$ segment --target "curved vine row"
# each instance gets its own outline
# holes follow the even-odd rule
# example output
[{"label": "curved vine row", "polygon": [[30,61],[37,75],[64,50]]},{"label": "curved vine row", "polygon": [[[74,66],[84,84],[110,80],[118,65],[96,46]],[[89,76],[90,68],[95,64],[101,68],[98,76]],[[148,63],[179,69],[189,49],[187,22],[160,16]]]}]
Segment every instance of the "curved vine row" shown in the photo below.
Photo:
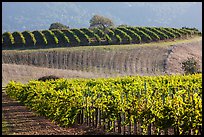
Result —
[{"label": "curved vine row", "polygon": [[151,41],[167,40],[185,38],[196,36],[202,36],[202,33],[195,28],[180,28],[182,29],[175,28],[153,27],[117,27],[115,28],[107,28],[103,30],[96,28],[89,29],[87,28],[64,30],[56,31],[58,30],[47,30],[28,32],[29,31],[19,32],[12,32],[14,33],[7,32],[3,33],[2,42],[2,48],[7,49],[11,48],[32,47],[42,48],[51,46],[51,47],[60,45],[61,47],[70,45],[71,46],[101,45],[105,45],[110,44],[108,45],[119,44],[135,44],[153,42]]}]

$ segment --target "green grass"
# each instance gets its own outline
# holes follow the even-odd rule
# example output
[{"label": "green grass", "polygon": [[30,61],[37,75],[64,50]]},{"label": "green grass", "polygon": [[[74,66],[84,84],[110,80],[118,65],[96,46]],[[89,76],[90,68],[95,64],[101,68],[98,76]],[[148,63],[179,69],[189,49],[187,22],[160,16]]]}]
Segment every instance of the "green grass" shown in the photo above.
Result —
[{"label": "green grass", "polygon": [[[166,41],[153,42],[149,43],[137,44],[118,45],[109,45],[93,46],[86,46],[70,47],[58,47],[54,48],[38,49],[31,49],[15,50],[9,50],[12,52],[31,52],[48,51],[82,51],[99,50],[106,50],[108,51],[113,50],[130,49],[134,49],[136,47],[140,46],[144,47],[149,46],[168,46],[176,44],[187,43],[194,41],[196,41],[202,39],[202,37],[198,36],[195,37],[187,39],[181,39]],[[5,52],[4,51],[8,52],[8,50],[4,50],[1,52]]]}]

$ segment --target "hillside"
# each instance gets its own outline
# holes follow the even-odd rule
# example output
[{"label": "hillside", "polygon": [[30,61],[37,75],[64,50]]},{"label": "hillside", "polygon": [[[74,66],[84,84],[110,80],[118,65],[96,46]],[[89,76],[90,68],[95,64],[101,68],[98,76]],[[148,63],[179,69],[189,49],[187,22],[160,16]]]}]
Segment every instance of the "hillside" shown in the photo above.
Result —
[{"label": "hillside", "polygon": [[22,51],[14,50],[6,50],[2,51],[2,76],[3,84],[7,83],[10,80],[14,80],[23,82],[27,82],[29,80],[38,78],[45,75],[52,74],[62,77],[68,78],[79,77],[87,78],[100,77],[111,77],[127,75],[158,75],[178,73],[184,73],[180,68],[180,63],[188,57],[194,57],[199,60],[199,63],[202,68],[202,37],[196,37],[192,39],[172,41],[173,42],[165,42],[135,45],[125,45],[101,46],[93,47],[89,46],[85,47],[77,47],[67,48],[32,50],[20,50]]},{"label": "hillside", "polygon": [[203,135],[202,124],[202,2],[2,2],[2,121],[2,135],[199,135]]},{"label": "hillside", "polygon": [[167,74],[174,74],[183,72],[181,68],[181,64],[180,63],[188,58],[192,57],[196,60],[197,60],[200,67],[199,67],[202,72],[202,38],[199,38],[201,39],[192,43],[183,43],[173,46],[172,50],[167,59],[167,63],[166,68],[167,68],[166,70]]}]

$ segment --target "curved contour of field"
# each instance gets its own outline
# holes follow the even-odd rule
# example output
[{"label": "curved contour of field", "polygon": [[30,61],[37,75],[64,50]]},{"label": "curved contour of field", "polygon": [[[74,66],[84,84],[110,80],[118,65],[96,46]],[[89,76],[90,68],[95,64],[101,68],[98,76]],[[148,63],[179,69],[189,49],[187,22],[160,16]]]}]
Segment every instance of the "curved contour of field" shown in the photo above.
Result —
[{"label": "curved contour of field", "polygon": [[3,86],[4,86],[11,80],[12,80],[24,83],[28,82],[30,80],[36,80],[42,76],[53,75],[63,78],[88,78],[99,77],[99,74],[95,74],[91,72],[85,72],[74,70],[69,70],[57,69],[38,67],[26,65],[7,64],[2,64],[2,70]]},{"label": "curved contour of field", "polygon": [[181,63],[189,57],[189,58],[193,57],[198,63],[201,72],[202,70],[202,39],[200,39],[200,40],[189,43],[183,43],[175,45],[173,47],[170,51],[170,52],[167,59],[166,70],[167,74],[173,74],[180,73],[184,73],[181,67]]},{"label": "curved contour of field", "polygon": [[121,45],[111,46],[89,47],[79,47],[67,49],[63,48],[55,49],[23,51],[2,51],[2,84],[4,85],[11,80],[19,81],[24,83],[30,80],[35,79],[47,75],[54,75],[65,78],[87,78],[108,77],[112,77],[128,75],[161,75],[168,74],[183,73],[180,63],[185,60],[189,57],[194,57],[197,61],[202,69],[202,37],[197,37],[192,39],[180,41],[159,43],[153,43],[136,46],[134,45],[127,45],[123,46]]},{"label": "curved contour of field", "polygon": [[[6,120],[9,127],[7,134],[30,135],[36,135],[34,134],[43,135],[51,134],[60,135],[72,135],[76,134],[81,135],[87,134],[88,135],[93,134],[97,135],[105,133],[97,129],[91,129],[83,126],[79,126],[67,128],[62,128],[53,123],[49,120],[43,117],[37,115],[32,112],[27,108],[18,102],[11,99],[2,91],[2,110],[5,121]],[[25,65],[7,64],[2,64],[2,77],[4,85],[10,80],[14,80],[22,82],[30,81],[29,80],[38,78],[43,75],[54,74],[58,76],[68,78],[81,77],[86,78],[101,77],[116,76],[116,73],[111,74],[109,73],[104,73],[104,70],[100,73],[90,72],[86,72],[78,70],[66,70],[49,68],[45,68]],[[183,42],[176,44],[170,44],[173,46],[167,46],[163,49],[167,52],[163,53],[160,51],[161,55],[164,55],[161,60],[163,63],[162,70],[163,68],[165,74],[183,73],[180,67],[180,63],[188,57],[193,57],[199,61],[199,64],[202,68],[202,38],[197,38],[189,42]],[[135,69],[131,63],[126,60],[128,59],[133,61],[143,60],[140,58],[145,56],[143,55],[149,56],[148,61],[140,63],[141,66],[136,67],[140,68],[146,64],[146,69],[152,65],[151,59],[152,60],[156,61],[156,58],[151,58],[152,53],[148,49],[148,52],[143,50],[138,56],[138,60],[134,58],[130,58],[131,54],[127,55],[120,60],[116,57],[119,57],[119,55],[110,57],[112,58],[107,58],[104,60],[111,60],[118,59],[118,61],[118,62],[123,61],[128,63],[124,63],[122,68],[126,68],[126,73],[119,73],[125,75],[130,73],[128,73]],[[111,68],[114,69],[121,66],[113,63]],[[153,55],[155,56],[158,51]],[[129,69],[127,66],[124,65],[129,65]],[[141,72],[142,70],[137,71]],[[138,65],[140,64],[134,63]],[[156,55],[160,56],[159,54]]]}]

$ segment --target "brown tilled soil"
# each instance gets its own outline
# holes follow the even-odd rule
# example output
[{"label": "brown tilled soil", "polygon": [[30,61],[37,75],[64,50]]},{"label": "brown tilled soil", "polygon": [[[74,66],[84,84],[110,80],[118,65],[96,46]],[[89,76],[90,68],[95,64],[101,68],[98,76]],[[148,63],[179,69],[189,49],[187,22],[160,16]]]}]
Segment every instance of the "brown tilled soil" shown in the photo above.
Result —
[{"label": "brown tilled soil", "polygon": [[[2,92],[2,111],[4,118],[6,121],[6,128],[9,130],[2,130],[2,135],[121,135],[116,128],[115,132],[105,132],[102,127],[98,127],[96,128],[90,127],[85,124],[81,125],[76,125],[69,127],[61,127],[47,118],[43,116],[40,116],[35,113],[19,102],[13,99],[12,99],[5,94],[5,92]],[[174,133],[173,127],[168,130],[168,135],[173,135]],[[152,134],[155,134],[156,129],[152,125],[151,130]],[[124,131],[122,126],[121,132],[123,135]],[[161,131],[161,135],[164,135],[164,131]],[[126,134],[128,134],[127,128],[126,126]],[[140,129],[138,128],[137,132],[139,133]],[[133,131],[133,127],[132,125],[132,129]]]},{"label": "brown tilled soil", "polygon": [[102,131],[102,130],[98,128],[94,129],[89,127],[85,125],[76,125],[71,127],[65,128],[61,127],[54,123],[50,120],[42,116],[40,116],[30,110],[19,102],[13,99],[12,99],[5,94],[5,92],[2,92],[2,112],[7,124],[8,131],[5,134],[4,132],[1,134],[18,135],[88,135],[102,135],[106,133]]},{"label": "brown tilled soil", "polygon": [[200,39],[200,40],[189,43],[184,43],[176,45],[173,46],[170,50],[171,50],[169,56],[168,54],[166,70],[167,74],[173,74],[180,73],[184,73],[182,69],[181,68],[182,65],[180,64],[184,61],[187,60],[188,56],[189,58],[193,57],[198,63],[200,67],[201,72],[202,70],[202,39]]},{"label": "brown tilled soil", "polygon": [[99,75],[95,73],[89,72],[80,71],[74,70],[67,70],[48,68],[38,67],[25,65],[7,64],[2,64],[2,72],[3,86],[4,86],[11,80],[17,81],[20,82],[25,83],[31,80],[36,80],[41,77],[50,75],[54,75],[59,77],[62,78],[80,78],[78,77],[84,78],[88,78],[99,77]]},{"label": "brown tilled soil", "polygon": [[167,46],[160,46],[156,45],[152,46],[136,46],[133,48],[128,48],[123,45],[124,49],[112,49],[106,50],[102,49],[97,49],[93,48],[89,51],[79,52],[81,51],[68,52],[62,51],[58,49],[57,51],[42,52],[34,51],[30,52],[26,51],[22,52],[14,51],[4,51],[2,54],[2,63],[3,61],[2,70],[2,78],[4,83],[6,83],[10,80],[25,82],[34,79],[47,75],[56,75],[60,77],[69,78],[76,78],[81,77],[85,78],[106,77],[112,77],[126,75],[147,75],[160,74],[160,75],[164,72],[163,63],[168,51]]},{"label": "brown tilled soil", "polygon": [[[92,129],[85,126],[75,126],[68,128],[64,128],[60,127],[56,124],[51,122],[51,121],[44,117],[36,115],[35,113],[31,111],[23,105],[16,101],[10,98],[2,91],[2,112],[6,121],[7,121],[7,126],[9,130],[8,134],[25,135],[93,135],[106,134],[100,129]],[[168,57],[166,60],[166,73],[169,74],[179,73],[183,73],[180,67],[180,63],[188,57],[193,57],[198,60],[202,69],[202,37],[199,41],[195,41],[187,44],[183,44],[173,45],[169,51]],[[17,81],[28,81],[26,77],[31,75],[35,78],[40,77],[37,75],[34,76],[34,72],[38,70],[40,72],[44,71],[44,74],[56,74],[63,77],[65,72],[70,77],[84,77],[88,78],[93,77],[100,77],[93,73],[87,73],[76,71],[68,71],[62,70],[58,73],[52,69],[37,69],[37,67],[32,69],[28,68],[30,73],[28,76],[28,72],[25,71],[26,67],[23,67],[19,65],[9,64],[3,64],[4,72],[3,76],[5,73],[7,78],[8,76],[15,77]],[[5,83],[9,81],[3,81]]]}]

